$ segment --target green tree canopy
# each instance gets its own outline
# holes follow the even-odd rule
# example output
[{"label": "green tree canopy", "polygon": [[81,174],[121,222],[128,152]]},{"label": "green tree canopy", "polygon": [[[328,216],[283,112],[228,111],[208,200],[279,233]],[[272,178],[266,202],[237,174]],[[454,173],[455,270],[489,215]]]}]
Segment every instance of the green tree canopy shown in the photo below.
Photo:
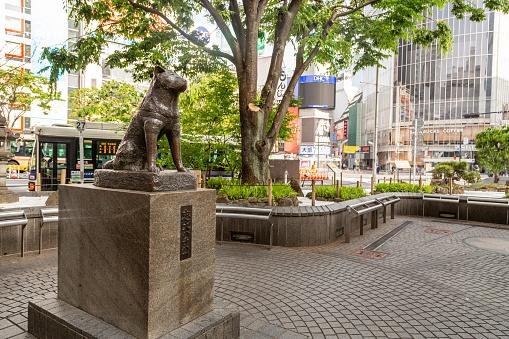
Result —
[{"label": "green tree canopy", "polygon": [[51,101],[60,99],[59,93],[50,93],[49,81],[46,78],[32,74],[29,70],[18,68],[9,68],[5,69],[0,69],[0,116],[6,119],[8,127],[13,127],[18,119],[31,109],[33,104],[41,107],[44,113],[48,113],[51,108]]},{"label": "green tree canopy", "polygon": [[489,128],[477,134],[475,139],[478,159],[480,164],[494,174],[494,180],[497,184],[499,175],[503,171],[509,169],[509,127],[504,127],[502,128]]},{"label": "green tree canopy", "polygon": [[[485,20],[485,10],[477,7],[467,0],[355,0],[351,1],[273,0],[199,0],[195,1],[177,0],[67,0],[71,16],[88,24],[88,33],[76,42],[72,50],[61,48],[44,50],[43,56],[52,63],[51,77],[54,82],[64,71],[76,71],[93,62],[98,63],[103,45],[115,39],[129,42],[125,47],[106,58],[106,64],[113,67],[129,67],[139,76],[147,75],[153,65],[166,65],[189,76],[216,69],[219,65],[229,64],[235,68],[239,90],[239,105],[243,179],[248,182],[265,181],[269,178],[268,157],[277,138],[293,96],[293,92],[301,74],[313,63],[329,65],[331,74],[347,67],[360,68],[379,64],[381,60],[395,52],[400,39],[412,40],[417,43],[429,44],[437,40],[442,50],[448,49],[452,40],[450,29],[445,21],[426,21],[434,6],[442,7],[451,4],[453,14],[458,17],[478,21]],[[204,15],[217,26],[228,46],[225,51],[212,44],[194,29],[197,24],[194,19]],[[273,47],[267,75],[258,97],[258,64],[257,39],[264,34]],[[275,100],[282,71],[283,59],[287,46],[294,46],[295,67],[288,77],[288,84],[280,100]],[[482,5],[488,9],[509,12],[509,0],[485,0]],[[274,110],[274,118],[269,118]]]},{"label": "green tree canopy", "polygon": [[127,83],[110,80],[103,83],[100,88],[82,88],[72,91],[70,98],[70,105],[71,109],[69,118],[74,119],[83,119],[88,121],[121,122],[128,123],[133,115],[136,111],[143,98],[143,94],[136,89],[133,85]]}]

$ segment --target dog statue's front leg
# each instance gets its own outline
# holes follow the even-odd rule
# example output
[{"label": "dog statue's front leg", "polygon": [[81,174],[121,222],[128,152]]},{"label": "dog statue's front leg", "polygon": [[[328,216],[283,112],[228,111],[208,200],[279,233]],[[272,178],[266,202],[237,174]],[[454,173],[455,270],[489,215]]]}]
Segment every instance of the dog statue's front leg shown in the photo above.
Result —
[{"label": "dog statue's front leg", "polygon": [[163,127],[163,123],[159,120],[151,118],[146,118],[148,119],[144,119],[144,129],[146,148],[147,153],[146,156],[146,163],[148,171],[154,172],[158,172],[158,169],[156,165],[157,149],[157,142],[159,134]]}]

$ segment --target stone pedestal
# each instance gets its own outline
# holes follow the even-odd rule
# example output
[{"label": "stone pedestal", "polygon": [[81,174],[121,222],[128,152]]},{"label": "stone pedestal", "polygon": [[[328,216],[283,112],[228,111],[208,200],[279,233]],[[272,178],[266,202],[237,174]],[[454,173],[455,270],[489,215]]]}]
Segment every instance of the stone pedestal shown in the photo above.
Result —
[{"label": "stone pedestal", "polygon": [[144,192],[102,188],[91,185],[64,185],[59,187],[59,200],[58,299],[108,323],[138,338],[157,338],[212,311],[215,252],[215,191],[203,189],[191,191],[165,192]]}]

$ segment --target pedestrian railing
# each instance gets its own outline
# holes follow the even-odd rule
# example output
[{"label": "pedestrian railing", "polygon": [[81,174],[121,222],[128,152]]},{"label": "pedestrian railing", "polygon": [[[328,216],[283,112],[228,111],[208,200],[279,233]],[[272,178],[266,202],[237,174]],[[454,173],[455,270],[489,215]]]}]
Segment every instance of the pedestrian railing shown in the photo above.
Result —
[{"label": "pedestrian railing", "polygon": [[58,208],[44,208],[42,209],[41,210],[41,221],[39,227],[40,227],[39,234],[39,254],[41,253],[42,245],[42,230],[44,226],[48,223],[54,222],[58,222]]},{"label": "pedestrian railing", "polygon": [[22,257],[24,256],[24,252],[25,228],[28,222],[25,212],[22,210],[12,210],[10,211],[0,212],[0,227],[17,226],[21,228],[20,252]]},{"label": "pedestrian railing", "polygon": [[497,207],[504,208],[506,211],[506,224],[509,224],[509,200],[507,199],[500,199],[481,197],[467,197],[467,211],[466,220],[469,220],[469,207],[474,205],[477,206],[482,206]]},{"label": "pedestrian railing", "polygon": [[390,197],[378,198],[376,199],[379,203],[383,205],[383,222],[386,223],[387,213],[387,206],[391,207],[390,215],[391,219],[395,219],[395,204],[401,200],[399,197],[393,196],[388,196]]},{"label": "pedestrian railing", "polygon": [[[270,227],[269,242],[268,246],[270,250],[273,243],[273,224],[270,219],[272,214],[272,209],[262,208],[243,207],[239,206],[220,205],[216,205],[216,217],[221,218],[229,218],[251,220],[258,220],[267,221]],[[221,237],[220,242],[222,242],[224,238],[224,229],[222,221],[221,224]],[[254,232],[253,237],[253,242],[256,243],[256,232]]]},{"label": "pedestrian railing", "polygon": [[[363,215],[371,213],[371,229],[374,229],[378,227],[378,210],[383,208],[385,206],[375,199],[376,200],[371,200],[347,206],[347,210],[351,213],[355,214],[359,219],[359,228],[360,235],[363,235],[363,223],[364,225]],[[348,229],[345,233],[345,242],[349,243],[350,239],[350,232]]]}]

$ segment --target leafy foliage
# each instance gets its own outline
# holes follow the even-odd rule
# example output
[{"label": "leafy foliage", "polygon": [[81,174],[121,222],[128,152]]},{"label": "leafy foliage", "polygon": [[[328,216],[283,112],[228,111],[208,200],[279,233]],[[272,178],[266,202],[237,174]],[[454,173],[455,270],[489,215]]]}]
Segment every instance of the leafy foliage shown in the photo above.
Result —
[{"label": "leafy foliage", "polygon": [[[219,191],[222,195],[226,196],[230,200],[238,200],[242,199],[255,198],[259,199],[268,197],[268,191],[267,186],[255,185],[223,185]],[[296,197],[297,193],[288,185],[282,184],[274,184],[272,187],[273,198],[276,203],[285,198],[289,198]]]},{"label": "leafy foliage", "polygon": [[447,162],[441,163],[436,165],[433,170],[433,174],[435,178],[440,179],[443,177],[444,181],[443,183],[446,184],[449,179],[456,180],[460,180],[462,179],[469,183],[474,183],[480,180],[480,176],[478,172],[474,171],[467,171],[467,162],[459,162]]},{"label": "leafy foliage", "polygon": [[49,87],[49,82],[46,78],[32,74],[30,71],[18,68],[8,68],[6,69],[0,69],[0,115],[7,120],[7,127],[12,127],[15,123],[25,112],[30,110],[32,105],[34,104],[42,108],[43,112],[47,114],[51,108],[51,102],[60,99],[59,93],[50,94]]},{"label": "leafy foliage", "polygon": [[416,184],[404,183],[378,183],[375,187],[375,193],[400,192],[426,193],[433,193],[433,187],[429,185],[422,185],[420,186]]},{"label": "leafy foliage", "polygon": [[481,132],[476,135],[476,140],[477,156],[480,164],[494,174],[495,183],[498,182],[498,176],[503,171],[509,169],[509,127],[505,127],[501,128],[489,128]]},{"label": "leafy foliage", "polygon": [[[348,200],[354,199],[366,196],[365,192],[362,188],[358,187],[342,186],[339,191],[339,199],[343,201]],[[316,197],[323,198],[327,200],[334,200],[336,197],[336,186],[330,185],[325,185],[321,186],[317,186],[315,191]]]},{"label": "leafy foliage", "polygon": [[[125,42],[125,47],[106,58],[106,65],[112,67],[130,68],[138,79],[146,76],[154,65],[167,66],[190,77],[220,69],[226,65],[233,65],[236,72],[239,91],[240,134],[242,138],[242,175],[244,180],[251,182],[267,181],[269,175],[268,156],[278,137],[293,96],[293,92],[300,76],[313,62],[329,66],[331,74],[351,66],[355,70],[379,64],[381,60],[395,52],[400,39],[412,40],[418,43],[430,44],[436,41],[443,52],[449,49],[452,41],[450,29],[444,21],[434,22],[426,19],[432,8],[450,5],[455,16],[481,22],[485,17],[485,10],[472,5],[469,0],[412,0],[307,1],[303,0],[276,1],[268,0],[253,1],[223,0],[176,1],[160,0],[68,0],[67,4],[72,18],[87,24],[87,34],[76,42],[72,51],[64,48],[46,49],[42,56],[51,63],[50,78],[53,83],[66,71],[82,70],[88,63],[98,62],[102,46],[111,40]],[[257,101],[258,69],[257,40],[261,33],[266,35],[273,48],[268,75]],[[194,31],[195,19],[205,12],[209,20],[217,26],[228,47],[222,49],[210,43]],[[294,46],[295,66],[280,101],[275,100],[286,48],[290,45]],[[509,0],[484,0],[483,4],[486,9],[509,12]]]},{"label": "leafy foliage", "polygon": [[128,123],[133,115],[136,111],[143,98],[143,94],[138,91],[133,85],[126,83],[111,80],[103,83],[100,88],[81,88],[73,91],[70,96],[70,100],[71,110],[69,118],[74,119],[83,119],[89,121],[107,121]]},{"label": "leafy foliage", "polygon": [[233,179],[220,177],[212,177],[207,180],[206,185],[207,188],[219,190],[224,186],[233,185],[240,185],[240,180]]}]

